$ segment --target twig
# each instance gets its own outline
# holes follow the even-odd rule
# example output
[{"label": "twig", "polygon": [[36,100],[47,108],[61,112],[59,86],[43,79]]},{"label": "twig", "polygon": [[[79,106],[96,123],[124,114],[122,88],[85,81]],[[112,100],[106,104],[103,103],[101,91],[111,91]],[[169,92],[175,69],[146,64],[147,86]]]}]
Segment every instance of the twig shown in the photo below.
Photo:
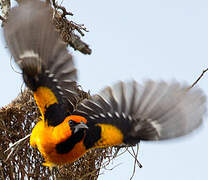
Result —
[{"label": "twig", "polygon": [[73,16],[73,14],[72,13],[67,11],[65,7],[61,6],[56,4],[55,0],[52,0],[52,1],[54,8],[59,9],[63,10],[62,11],[62,15],[61,16],[62,18],[66,16],[66,15],[70,15]]},{"label": "twig", "polygon": [[[31,134],[28,134],[28,135],[24,137],[21,139],[20,139],[14,143],[7,149],[3,152],[5,153],[11,149],[16,147],[17,145],[29,137],[30,137]],[[9,155],[11,153],[10,151]],[[13,151],[12,149],[11,151]]]},{"label": "twig", "polygon": [[139,150],[139,146],[137,143],[137,151],[135,154],[133,147],[132,148],[133,153],[135,158],[134,165],[134,167],[132,175],[130,179],[131,180],[132,180],[135,174],[136,170],[136,164],[140,165],[139,166],[141,169],[142,165],[140,163],[138,164],[137,160],[137,158]]},{"label": "twig", "polygon": [[208,68],[204,70],[203,71],[196,81],[188,88],[188,90],[194,87],[198,82],[204,75],[208,70]]},{"label": "twig", "polygon": [[70,21],[70,23],[73,29],[77,30],[83,37],[84,35],[84,33],[80,30],[86,31],[84,32],[89,32],[87,28],[83,25],[85,24],[78,24],[72,21]]},{"label": "twig", "polygon": [[[122,164],[123,163],[120,163],[116,165],[111,168],[107,168],[107,166],[111,163],[114,158],[114,157],[111,158],[107,161],[102,163],[101,167],[99,168],[102,169],[110,171],[116,168]],[[99,173],[99,175],[103,174],[104,173]]]},{"label": "twig", "polygon": [[79,36],[76,35],[72,33],[71,36],[71,41],[69,43],[71,46],[72,47],[76,50],[78,50],[84,54],[89,54],[89,56],[92,52],[92,51],[89,47],[89,45],[82,41]]},{"label": "twig", "polygon": [[6,160],[3,161],[6,162],[10,157],[13,153],[15,150],[15,154],[16,153],[18,149],[18,145],[23,141],[29,137],[30,137],[31,134],[28,134],[28,135],[21,139],[12,144],[9,148],[4,151],[4,153],[5,153],[11,149],[10,153],[8,154]]},{"label": "twig", "polygon": [[8,155],[5,161],[6,162],[14,151],[16,149],[12,149]]},{"label": "twig", "polygon": [[123,163],[120,163],[116,165],[111,168],[103,167],[105,170],[111,171],[121,165]]},{"label": "twig", "polygon": [[142,168],[142,165],[141,164],[135,156],[127,149],[127,150],[131,156],[135,159],[139,167]]},{"label": "twig", "polygon": [[78,35],[76,35],[74,31],[76,30],[81,36],[84,36],[84,34],[82,31],[88,32],[87,31],[87,29],[81,24],[77,24],[71,21],[69,21],[65,18],[62,18],[60,14],[57,12],[56,11],[53,19],[56,27],[56,28],[59,32],[62,39],[73,48],[83,53],[84,54],[91,54],[91,50],[92,51],[89,47],[89,45],[82,41]]},{"label": "twig", "polygon": [[122,147],[117,147],[115,152],[113,156],[113,159],[118,157],[125,153],[126,152],[128,147],[126,148],[124,152],[122,152],[119,154],[118,154],[120,150]]},{"label": "twig", "polygon": [[[60,35],[64,41],[76,50],[77,50],[84,54],[91,54],[92,50],[88,47],[90,46],[81,40],[81,38],[74,32],[76,31],[82,36],[84,36],[84,32],[88,32],[87,28],[83,25],[85,24],[79,24],[69,20],[66,17],[66,15],[74,15],[70,12],[66,12],[68,11],[63,7],[59,5],[54,1],[56,0],[52,0],[52,5],[55,10],[54,9],[53,16],[53,20],[57,30],[59,31]],[[59,8],[60,10],[61,8],[62,12],[58,11]]]}]

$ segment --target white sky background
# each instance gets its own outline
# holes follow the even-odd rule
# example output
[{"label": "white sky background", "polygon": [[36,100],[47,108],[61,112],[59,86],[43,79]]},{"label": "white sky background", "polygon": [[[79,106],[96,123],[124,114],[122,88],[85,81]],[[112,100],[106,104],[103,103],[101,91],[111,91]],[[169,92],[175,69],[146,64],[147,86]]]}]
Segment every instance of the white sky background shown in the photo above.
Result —
[{"label": "white sky background", "polygon": [[[86,34],[84,40],[89,44],[93,51],[91,56],[82,55],[78,52],[73,52],[74,57],[79,71],[79,83],[83,86],[84,90],[89,90],[94,94],[103,87],[119,80],[128,80],[133,78],[139,82],[149,78],[156,80],[164,79],[168,81],[174,79],[191,84],[195,81],[204,69],[208,67],[208,0],[131,0],[127,1],[121,0],[107,0],[103,1],[91,0],[65,0],[64,4],[74,13],[73,20],[78,23],[83,23],[91,31]],[[208,151],[208,119],[206,116],[204,126],[191,135],[181,139],[162,142],[142,142],[140,146],[139,161],[144,165],[142,169],[137,168],[134,179],[145,180],[149,180],[154,179],[159,180],[206,180],[208,177],[207,171]],[[13,71],[10,65],[9,55],[5,48],[5,44],[1,40],[0,47],[0,76],[2,84],[1,87],[0,106],[8,104],[11,100],[15,98],[20,91],[22,82],[21,76]],[[122,163],[111,171],[104,171],[104,175],[100,176],[99,180],[125,180],[130,178],[133,170],[133,158],[128,153],[115,160],[109,168]],[[208,95],[208,72],[198,84]]]}]

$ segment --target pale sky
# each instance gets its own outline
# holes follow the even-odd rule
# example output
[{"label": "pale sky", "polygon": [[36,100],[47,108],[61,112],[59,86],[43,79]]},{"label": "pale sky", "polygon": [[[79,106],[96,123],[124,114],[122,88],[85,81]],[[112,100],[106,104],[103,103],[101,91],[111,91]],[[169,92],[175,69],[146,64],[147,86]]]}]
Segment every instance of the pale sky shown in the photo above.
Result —
[{"label": "pale sky", "polygon": [[[73,20],[80,24],[84,23],[90,32],[85,35],[84,40],[89,44],[92,49],[92,55],[88,56],[75,52],[70,49],[73,55],[79,71],[79,82],[85,90],[90,90],[92,94],[98,92],[101,88],[111,84],[119,80],[128,80],[132,78],[141,83],[146,79],[163,80],[171,81],[173,79],[191,84],[195,81],[204,69],[208,67],[208,0],[131,0],[127,1],[119,0],[107,0],[103,1],[91,0],[65,0],[64,3],[74,14]],[[145,180],[204,180],[208,179],[208,139],[208,118],[204,117],[204,126],[194,133],[181,139],[162,142],[140,142],[139,160],[143,166],[142,170],[137,167],[134,179]],[[14,72],[10,65],[10,57],[2,40],[0,44],[0,76],[2,80],[0,106],[8,104],[11,100],[15,98],[20,91],[22,83],[21,75]],[[134,161],[131,156],[127,153],[113,161],[113,164],[109,168],[119,165],[111,171],[105,170],[103,175],[99,176],[99,180],[125,180],[130,178],[132,174]],[[208,73],[200,81],[198,84],[208,95]]]}]

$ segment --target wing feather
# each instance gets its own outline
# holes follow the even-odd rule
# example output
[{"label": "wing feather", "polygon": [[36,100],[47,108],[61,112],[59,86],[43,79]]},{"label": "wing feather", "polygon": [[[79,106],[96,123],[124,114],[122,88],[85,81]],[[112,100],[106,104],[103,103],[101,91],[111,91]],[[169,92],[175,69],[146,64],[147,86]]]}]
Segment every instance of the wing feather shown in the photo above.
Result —
[{"label": "wing feather", "polygon": [[[85,113],[90,116],[97,112],[97,119],[91,120],[97,123],[112,124],[122,131],[125,137],[124,142],[128,144],[133,144],[141,140],[161,140],[174,138],[188,134],[201,125],[203,117],[206,111],[206,98],[202,90],[196,87],[188,90],[188,85],[177,82],[176,81],[170,82],[161,81],[157,82],[148,79],[143,85],[140,85],[134,81],[128,82],[119,82],[112,86],[104,89],[97,95],[93,96],[90,101],[86,99],[81,103],[88,106],[93,111]],[[102,111],[103,116],[98,114]],[[83,108],[82,111],[86,111]],[[79,111],[80,106],[78,106]]]}]

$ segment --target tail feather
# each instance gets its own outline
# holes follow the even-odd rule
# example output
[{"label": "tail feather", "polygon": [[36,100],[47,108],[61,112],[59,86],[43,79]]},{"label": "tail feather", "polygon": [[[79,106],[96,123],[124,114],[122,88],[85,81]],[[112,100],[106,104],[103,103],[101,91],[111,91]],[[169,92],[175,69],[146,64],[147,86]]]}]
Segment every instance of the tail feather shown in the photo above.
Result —
[{"label": "tail feather", "polygon": [[[129,144],[133,144],[139,142],[139,140],[158,140],[174,138],[188,134],[199,126],[202,122],[203,117],[206,111],[206,98],[202,91],[198,88],[193,88],[189,90],[187,85],[176,82],[167,83],[163,81],[159,82],[149,80],[144,83],[144,86],[138,84],[134,81],[128,82],[129,83],[120,82],[111,87],[107,87],[98,95],[93,96],[90,100],[84,100],[78,107],[78,111],[87,112],[89,121],[95,123],[105,123],[114,125],[124,133],[124,143]],[[96,105],[97,103],[97,107],[93,107]]]}]

